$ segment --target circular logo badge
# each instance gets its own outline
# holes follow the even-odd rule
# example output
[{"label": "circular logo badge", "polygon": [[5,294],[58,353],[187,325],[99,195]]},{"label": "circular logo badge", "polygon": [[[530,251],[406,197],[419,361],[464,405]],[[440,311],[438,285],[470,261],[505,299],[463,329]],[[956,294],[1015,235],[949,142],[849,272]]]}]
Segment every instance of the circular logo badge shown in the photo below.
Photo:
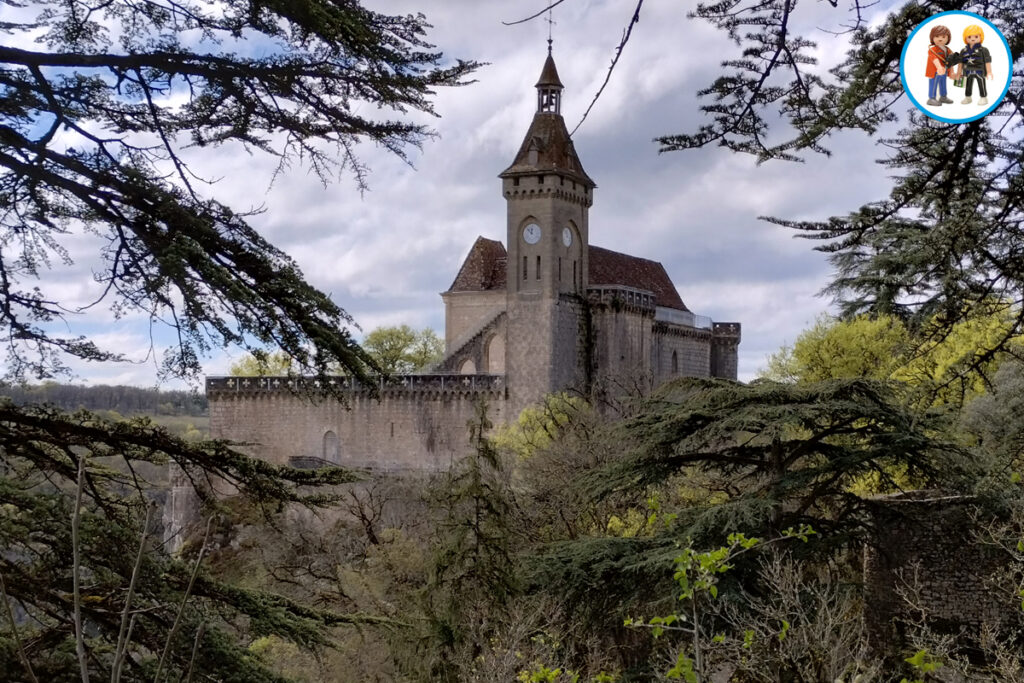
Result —
[{"label": "circular logo badge", "polygon": [[900,60],[900,71],[903,88],[915,106],[925,114],[936,120],[951,123],[962,123],[979,119],[994,110],[1006,95],[1010,86],[1012,60],[1008,43],[1003,33],[988,20],[976,14],[963,11],[950,11],[937,14],[918,25],[905,42]]}]

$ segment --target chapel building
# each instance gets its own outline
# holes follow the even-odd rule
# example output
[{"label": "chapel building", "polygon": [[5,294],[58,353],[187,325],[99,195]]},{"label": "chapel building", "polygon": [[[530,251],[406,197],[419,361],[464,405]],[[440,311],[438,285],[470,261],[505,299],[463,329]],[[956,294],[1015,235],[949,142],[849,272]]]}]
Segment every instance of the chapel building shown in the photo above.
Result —
[{"label": "chapel building", "polygon": [[514,160],[500,175],[507,211],[505,242],[480,236],[472,246],[450,288],[441,294],[445,307],[446,357],[429,371],[380,383],[375,395],[345,378],[336,380],[351,393],[347,406],[338,401],[312,402],[290,391],[295,378],[207,378],[212,436],[246,442],[253,454],[277,463],[307,466],[328,463],[387,470],[437,470],[469,451],[466,425],[479,401],[486,400],[492,423],[515,421],[522,409],[554,392],[574,392],[590,398],[649,390],[670,379],[683,376],[736,378],[740,323],[717,323],[688,309],[661,263],[591,245],[588,217],[596,185],[583,168],[561,114],[562,85],[550,49],[537,85],[536,113]]}]

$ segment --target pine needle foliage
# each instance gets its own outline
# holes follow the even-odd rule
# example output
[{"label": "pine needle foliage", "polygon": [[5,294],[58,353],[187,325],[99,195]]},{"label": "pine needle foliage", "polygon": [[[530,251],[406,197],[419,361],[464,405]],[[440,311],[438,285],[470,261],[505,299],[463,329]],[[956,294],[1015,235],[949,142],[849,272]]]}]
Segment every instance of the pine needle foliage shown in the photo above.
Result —
[{"label": "pine needle foliage", "polygon": [[[360,191],[366,187],[367,170],[356,153],[366,141],[404,158],[433,133],[409,115],[433,115],[434,88],[464,84],[475,63],[443,59],[425,39],[428,24],[422,15],[396,16],[371,11],[354,1],[145,0],[84,3],[77,0],[5,1],[0,52],[0,330],[7,380],[43,379],[66,373],[69,362],[121,360],[120,351],[67,331],[76,315],[109,307],[111,319],[129,318],[168,328],[173,340],[160,365],[163,376],[198,378],[204,353],[231,344],[255,353],[272,347],[294,361],[294,372],[322,376],[338,371],[365,380],[376,364],[352,339],[350,316],[326,294],[309,285],[293,260],[262,237],[250,222],[257,210],[228,207],[200,165],[210,152],[270,155],[280,174],[301,163],[325,181],[350,173]],[[292,502],[317,506],[333,501],[323,487],[353,480],[344,470],[297,471],[253,460],[224,442],[185,442],[143,420],[109,422],[87,412],[70,413],[2,401],[0,407],[0,597],[10,609],[0,628],[0,671],[29,680],[177,680],[280,681],[245,648],[247,638],[275,634],[309,649],[326,645],[326,629],[339,624],[380,621],[369,616],[333,614],[217,582],[203,570],[204,540],[180,558],[167,557],[149,505],[162,468],[172,462],[212,504],[219,493],[239,494],[272,511]],[[55,284],[67,278],[76,243],[98,242],[93,272],[100,287],[94,302],[63,301]]]},{"label": "pine needle foliage", "polygon": [[853,482],[867,475],[878,476],[884,489],[898,489],[900,484],[892,475],[897,471],[918,484],[930,485],[950,475],[949,463],[962,453],[958,447],[941,439],[937,424],[898,405],[889,384],[863,379],[837,380],[797,385],[758,380],[747,385],[717,379],[685,379],[667,384],[646,401],[644,409],[622,427],[639,448],[620,461],[585,476],[582,486],[595,499],[625,491],[643,491],[662,484],[691,468],[714,472],[728,482],[729,501],[712,507],[717,531],[777,532],[805,523],[822,532],[848,530],[860,524],[865,500],[850,490]]},{"label": "pine needle foliage", "polygon": [[[970,375],[1012,345],[1012,338],[1024,332],[1024,86],[1021,58],[1024,41],[1024,2],[1017,0],[947,3],[906,1],[887,6],[861,0],[835,1],[834,35],[802,33],[802,26],[822,27],[828,16],[801,22],[809,7],[792,0],[700,2],[691,15],[723,31],[742,48],[722,62],[722,73],[701,94],[706,122],[694,132],[658,137],[662,152],[717,145],[756,157],[759,162],[800,161],[810,152],[832,155],[826,141],[835,133],[857,130],[882,151],[880,162],[895,180],[888,196],[825,220],[794,220],[774,216],[765,219],[798,231],[797,235],[822,242],[815,248],[829,255],[835,271],[826,293],[835,298],[845,318],[864,313],[897,315],[923,345],[940,341],[955,324],[991,312],[990,302],[999,301],[1013,324],[1001,337],[987,341],[961,371]],[[931,15],[948,10],[963,10],[984,16],[1003,31],[1011,50],[1009,91],[998,107],[984,118],[958,125],[932,120],[916,110],[905,95],[899,73],[902,48],[912,31]],[[848,40],[846,58],[829,72],[819,66],[814,48]]]},{"label": "pine needle foliage", "polygon": [[[431,134],[427,126],[402,119],[407,112],[433,113],[430,97],[435,87],[461,85],[476,64],[457,61],[444,64],[424,38],[427,25],[423,16],[391,16],[367,10],[356,2],[305,0],[301,2],[193,1],[105,2],[90,8],[69,0],[45,0],[11,4],[10,18],[0,25],[5,45],[0,48],[0,88],[5,104],[0,113],[0,231],[5,247],[0,258],[0,323],[10,376],[44,378],[62,371],[66,357],[109,361],[120,356],[88,339],[53,333],[64,316],[103,302],[119,316],[134,313],[171,326],[178,340],[164,358],[164,372],[192,377],[201,372],[200,356],[212,346],[235,343],[251,350],[278,347],[297,362],[299,371],[325,374],[333,365],[361,378],[370,362],[347,331],[352,319],[326,295],[307,284],[293,260],[262,238],[249,222],[251,215],[231,208],[213,197],[200,169],[192,169],[186,149],[228,145],[237,153],[256,152],[278,158],[280,172],[300,161],[325,180],[349,171],[364,188],[367,170],[355,154],[358,143],[369,141],[402,157]],[[54,264],[69,263],[68,238],[91,232],[105,244],[96,277],[105,287],[97,301],[82,309],[66,307],[38,281]]]},{"label": "pine needle foliage", "polygon": [[424,642],[430,663],[429,680],[458,681],[456,660],[474,661],[487,645],[487,627],[470,623],[485,614],[496,624],[502,607],[519,591],[513,549],[513,534],[510,521],[513,503],[505,463],[486,435],[492,427],[484,401],[477,404],[475,417],[468,425],[473,451],[454,465],[434,494],[433,505],[440,512],[430,580],[424,595],[424,605],[430,631]]},{"label": "pine needle foliage", "polygon": [[[61,654],[74,652],[73,602],[73,501],[79,464],[83,466],[78,572],[83,582],[78,598],[86,633],[84,642],[92,675],[110,676],[124,610],[131,616],[131,635],[121,681],[154,680],[156,659],[170,637],[167,673],[176,677],[191,665],[221,681],[279,681],[239,644],[239,625],[252,635],[276,634],[309,648],[327,645],[326,629],[339,624],[380,622],[372,616],[335,614],[298,605],[286,599],[224,584],[206,575],[188,553],[175,560],[160,550],[163,540],[155,523],[142,527],[146,508],[155,504],[156,486],[147,479],[154,466],[175,462],[203,495],[233,490],[272,510],[289,501],[315,506],[332,500],[321,487],[352,481],[352,473],[338,468],[313,471],[293,470],[250,459],[222,442],[188,442],[142,419],[113,423],[83,411],[70,416],[50,408],[19,408],[7,401],[0,402],[0,450],[4,455],[4,475],[0,480],[0,574],[4,581],[5,595],[20,616],[16,620],[25,655],[40,680],[68,680],[79,676],[78,660]],[[25,671],[19,652],[0,646],[3,670]],[[181,625],[170,638],[176,610],[182,609]],[[144,550],[137,571],[133,566],[141,537]],[[13,632],[8,622],[2,632],[7,645]],[[202,623],[202,635],[197,645],[193,638]],[[190,589],[190,575],[199,570]]]}]

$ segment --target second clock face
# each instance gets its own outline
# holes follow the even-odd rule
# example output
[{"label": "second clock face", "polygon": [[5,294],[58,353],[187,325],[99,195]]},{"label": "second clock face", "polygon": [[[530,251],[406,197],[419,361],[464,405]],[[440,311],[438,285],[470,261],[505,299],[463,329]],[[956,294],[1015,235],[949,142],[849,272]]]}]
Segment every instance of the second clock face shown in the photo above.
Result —
[{"label": "second clock face", "polygon": [[562,239],[564,246],[569,247],[572,243],[572,232],[570,228],[564,227],[562,234]]},{"label": "second clock face", "polygon": [[523,229],[523,238],[525,242],[532,245],[537,243],[541,238],[541,227],[534,223],[530,223]]}]

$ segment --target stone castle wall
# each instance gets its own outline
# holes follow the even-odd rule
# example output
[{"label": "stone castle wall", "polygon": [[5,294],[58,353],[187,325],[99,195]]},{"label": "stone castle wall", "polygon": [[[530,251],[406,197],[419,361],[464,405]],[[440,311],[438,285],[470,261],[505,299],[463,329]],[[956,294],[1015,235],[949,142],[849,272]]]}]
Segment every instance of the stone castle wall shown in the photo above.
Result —
[{"label": "stone castle wall", "polygon": [[711,375],[711,334],[707,330],[659,324],[655,328],[653,337],[652,364],[655,386],[674,378],[683,376],[690,377],[706,377]]},{"label": "stone castle wall", "polygon": [[499,291],[467,292],[446,292],[441,295],[445,305],[445,330],[446,354],[454,353],[481,326],[494,319],[505,310],[507,295],[503,288]]},{"label": "stone castle wall", "polygon": [[711,362],[710,369],[711,376],[736,380],[738,376],[738,347],[741,340],[741,327],[739,323],[713,323],[712,328]]},{"label": "stone castle wall", "polygon": [[382,385],[378,399],[366,390],[352,388],[345,396],[349,406],[334,398],[296,393],[288,378],[208,378],[206,387],[209,400],[211,436],[246,443],[244,450],[257,457],[279,465],[316,466],[326,463],[382,471],[434,471],[448,469],[452,462],[469,453],[468,424],[474,417],[477,403],[487,401],[489,421],[497,425],[505,419],[505,377],[492,375],[412,375],[397,378],[397,385]]},{"label": "stone castle wall", "polygon": [[[969,497],[944,495],[935,491],[916,491],[877,499],[872,519],[872,534],[864,551],[864,623],[869,645],[879,652],[901,646],[902,622],[920,617],[912,611],[919,607],[931,627],[941,632],[956,633],[966,627],[966,636],[978,638],[983,625],[999,626],[1000,615],[1013,608],[993,588],[992,583],[1007,563],[1007,557],[976,539],[980,528],[975,517],[979,511]],[[916,604],[912,607],[905,596],[910,596]]]}]

